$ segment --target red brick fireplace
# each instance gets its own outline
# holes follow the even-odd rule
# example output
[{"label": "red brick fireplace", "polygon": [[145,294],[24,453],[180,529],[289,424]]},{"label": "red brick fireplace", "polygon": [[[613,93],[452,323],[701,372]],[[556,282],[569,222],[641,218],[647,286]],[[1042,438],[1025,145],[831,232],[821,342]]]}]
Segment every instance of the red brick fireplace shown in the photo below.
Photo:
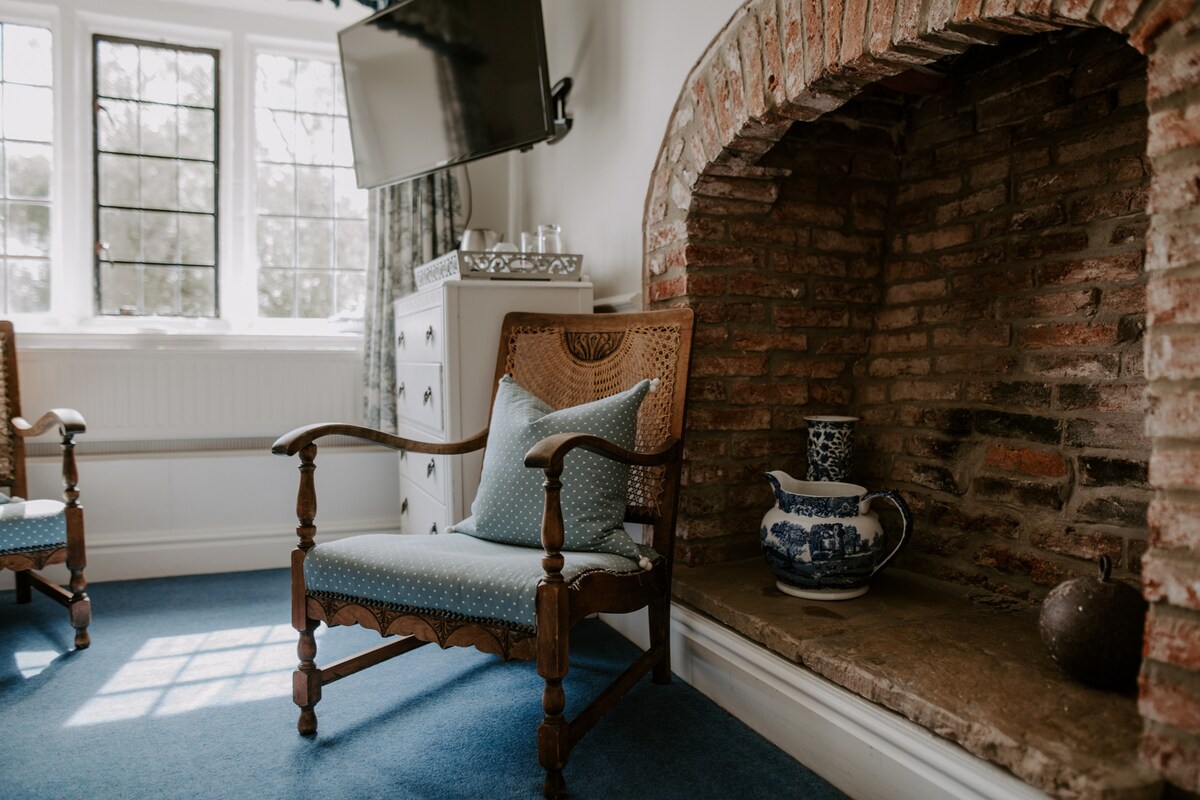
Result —
[{"label": "red brick fireplace", "polygon": [[1126,580],[1140,581],[1152,606],[1142,680],[1143,756],[1176,785],[1200,792],[1200,21],[1190,1],[907,2],[753,0],[741,8],[698,63],[677,103],[654,173],[646,211],[646,300],[653,305],[690,304],[698,319],[678,556],[691,565],[756,555],[758,519],[771,502],[762,471],[804,472],[804,415],[834,412],[861,416],[854,478],[871,486],[902,489],[919,520],[902,568],[965,586],[982,602],[1034,604],[1059,580],[1094,571],[1088,562],[1109,554]]}]

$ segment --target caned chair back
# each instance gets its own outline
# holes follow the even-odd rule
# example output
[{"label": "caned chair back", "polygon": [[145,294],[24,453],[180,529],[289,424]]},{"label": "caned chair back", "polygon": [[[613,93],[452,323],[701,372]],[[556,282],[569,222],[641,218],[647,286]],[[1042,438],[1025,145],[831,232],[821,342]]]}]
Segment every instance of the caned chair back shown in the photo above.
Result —
[{"label": "caned chair back", "polygon": [[[683,437],[685,391],[689,373],[693,315],[689,308],[640,313],[579,315],[548,315],[520,312],[507,314],[502,329],[496,378],[509,373],[519,384],[555,409],[591,402],[627,389],[642,379],[658,379],[656,391],[647,394],[639,412],[635,450],[646,451],[662,445],[669,436]],[[665,467],[632,467],[628,487],[627,521],[655,526],[653,546],[662,554],[670,555],[680,465]]]}]

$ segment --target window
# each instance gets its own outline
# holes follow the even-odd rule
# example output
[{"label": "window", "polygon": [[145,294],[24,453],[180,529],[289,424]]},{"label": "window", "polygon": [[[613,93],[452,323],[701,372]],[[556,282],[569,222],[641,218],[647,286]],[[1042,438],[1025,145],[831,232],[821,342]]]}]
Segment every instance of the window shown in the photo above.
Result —
[{"label": "window", "polygon": [[0,305],[5,313],[34,313],[48,311],[50,306],[51,198],[53,151],[52,39],[50,30],[40,27],[0,22],[0,89],[3,104],[0,116],[0,269]]},{"label": "window", "polygon": [[367,256],[367,192],[357,189],[340,71],[333,61],[259,53],[256,58],[255,119],[257,194],[258,314],[264,317],[361,319],[365,296]]},{"label": "window", "polygon": [[94,124],[96,265],[96,311],[103,315],[215,317],[218,311],[218,281],[216,179],[218,166],[217,51],[98,36],[94,40]]}]

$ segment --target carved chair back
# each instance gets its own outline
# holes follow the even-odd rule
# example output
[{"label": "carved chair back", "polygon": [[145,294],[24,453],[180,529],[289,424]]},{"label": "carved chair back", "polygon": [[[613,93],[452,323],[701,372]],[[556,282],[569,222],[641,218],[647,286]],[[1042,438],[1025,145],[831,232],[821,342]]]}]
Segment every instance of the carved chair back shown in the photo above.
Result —
[{"label": "carved chair back", "polygon": [[[654,449],[671,436],[681,439],[684,427],[685,396],[690,364],[692,312],[686,308],[645,313],[578,315],[547,315],[520,312],[508,314],[503,322],[495,381],[509,373],[519,384],[555,409],[594,401],[627,389],[642,379],[658,379],[658,387],[645,398],[639,411],[635,450]],[[672,555],[680,465],[679,461],[664,467],[631,467],[626,521],[654,526],[652,547],[670,560]]]},{"label": "carved chair back", "polygon": [[9,487],[13,495],[27,496],[24,457],[24,443],[11,424],[12,419],[21,415],[19,386],[14,329],[11,321],[0,321],[0,486]]}]

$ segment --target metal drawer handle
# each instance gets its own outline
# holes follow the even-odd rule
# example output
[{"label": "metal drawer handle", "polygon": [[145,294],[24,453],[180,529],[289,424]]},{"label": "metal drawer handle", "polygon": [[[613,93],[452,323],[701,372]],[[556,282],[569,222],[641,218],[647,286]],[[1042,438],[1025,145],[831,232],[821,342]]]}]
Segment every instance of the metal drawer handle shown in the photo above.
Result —
[{"label": "metal drawer handle", "polygon": [[397,346],[404,346],[405,342],[405,333],[401,332],[398,336],[397,341]]},{"label": "metal drawer handle", "polygon": [[425,335],[425,339],[426,343],[431,343],[433,339],[434,335],[434,328],[431,324],[427,329]]},{"label": "metal drawer handle", "polygon": [[438,528],[435,521],[431,526],[429,533],[431,535],[436,535],[439,533]]},{"label": "metal drawer handle", "polygon": [[403,498],[401,506],[401,514],[407,513],[409,503],[407,498]]},{"label": "metal drawer handle", "polygon": [[426,471],[427,477],[432,476],[435,470],[436,466],[435,460],[431,459],[427,465]]},{"label": "metal drawer handle", "polygon": [[432,387],[428,387],[424,393],[423,398],[423,404],[428,404],[432,401],[433,397],[433,391]]},{"label": "metal drawer handle", "polygon": [[406,459],[407,452],[406,449],[402,448],[400,449],[399,450],[399,458],[402,460]]},{"label": "metal drawer handle", "polygon": [[405,390],[405,383],[401,382],[397,388],[397,394],[400,395],[404,394]]}]

